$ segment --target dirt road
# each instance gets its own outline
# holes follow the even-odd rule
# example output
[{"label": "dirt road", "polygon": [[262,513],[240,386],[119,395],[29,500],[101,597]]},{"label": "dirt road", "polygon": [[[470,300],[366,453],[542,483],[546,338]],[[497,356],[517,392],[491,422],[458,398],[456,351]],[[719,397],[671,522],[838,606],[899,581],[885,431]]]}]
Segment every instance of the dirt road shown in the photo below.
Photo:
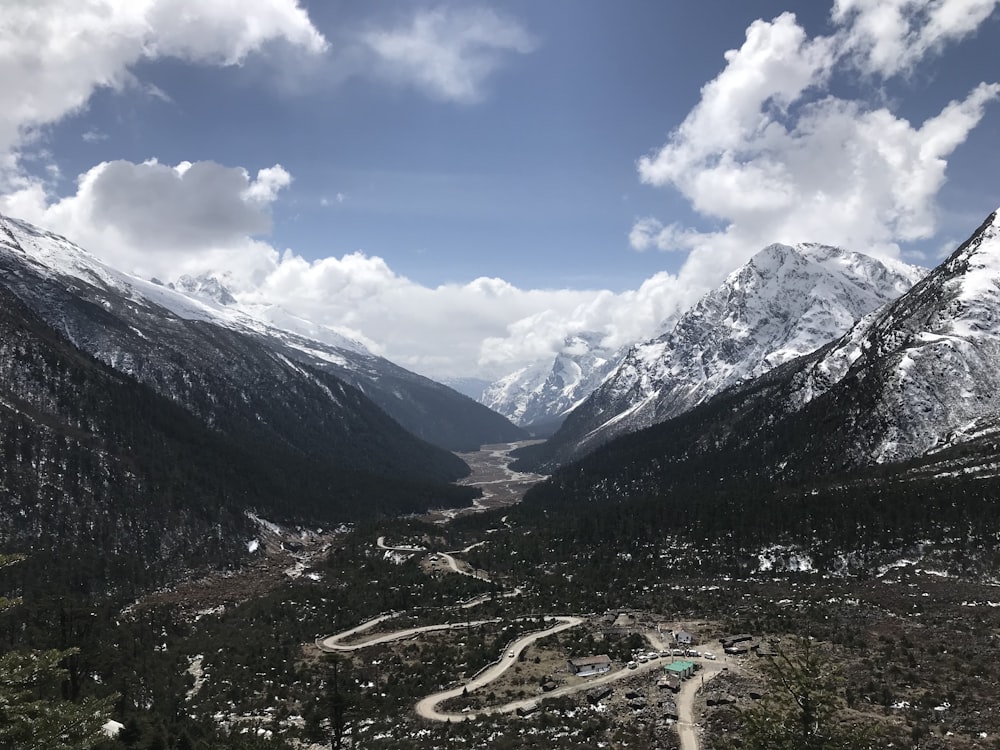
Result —
[{"label": "dirt road", "polygon": [[417,546],[394,546],[386,545],[385,540],[385,536],[379,536],[377,539],[377,545],[380,549],[402,553],[417,553],[426,552],[426,548]]},{"label": "dirt road", "polygon": [[[437,710],[437,706],[447,700],[481,688],[497,679],[517,663],[517,658],[523,650],[540,639],[582,624],[585,619],[574,616],[555,616],[547,619],[554,624],[543,630],[525,635],[513,642],[496,661],[463,685],[425,697],[416,704],[415,710],[423,718],[440,722],[473,720],[480,716],[509,713],[533,706],[540,697],[534,697],[466,713],[445,713]],[[342,643],[347,639],[365,632],[390,619],[396,617],[401,613],[387,613],[348,630],[318,641],[317,646],[326,652],[350,652],[376,645],[408,639],[423,633],[471,627],[500,622],[499,618],[422,626],[381,634],[350,644]],[[699,750],[698,729],[694,716],[694,697],[702,686],[726,669],[728,665],[696,657],[690,657],[702,667],[698,674],[684,683],[676,701],[679,719],[677,725],[682,750]],[[664,659],[653,659],[632,669],[625,668],[589,679],[585,682],[560,688],[548,693],[543,697],[554,698],[571,694],[661,668],[668,662]],[[647,638],[655,649],[665,645],[656,634],[648,633]]]},{"label": "dirt road", "polygon": [[380,623],[397,616],[400,613],[391,613],[373,619],[352,629],[317,641],[317,645],[321,650],[329,652],[349,652],[377,645],[411,638],[423,633],[445,630],[474,627],[503,621],[499,618],[415,627],[378,635],[366,640],[350,644],[340,643],[345,639],[374,627]]},{"label": "dirt road", "polygon": [[[460,714],[447,714],[436,711],[436,706],[448,699],[462,695],[463,691],[473,691],[495,680],[517,663],[517,656],[527,647],[538,640],[553,634],[582,624],[584,619],[573,616],[559,616],[551,618],[557,623],[545,630],[523,636],[515,641],[510,647],[506,655],[502,654],[497,662],[484,670],[467,683],[455,688],[425,697],[417,703],[416,710],[419,715],[428,719],[442,722],[475,719],[475,714],[466,713]],[[483,714],[503,712],[505,707],[483,710]]]},{"label": "dirt road", "polygon": [[[415,710],[422,718],[441,722],[473,720],[480,716],[509,713],[535,705],[541,696],[534,697],[464,713],[444,713],[436,709],[442,702],[488,685],[517,663],[517,658],[525,648],[542,638],[582,624],[583,618],[572,616],[553,616],[547,619],[554,623],[550,628],[520,637],[500,655],[499,659],[463,685],[425,697],[416,703]],[[350,652],[379,644],[408,639],[423,633],[469,627],[499,622],[501,618],[422,626],[382,634],[350,644],[342,642],[401,614],[390,613],[373,619],[347,631],[319,640],[317,646],[327,652]],[[677,729],[682,750],[699,750],[699,729],[694,716],[694,700],[700,688],[729,667],[715,661],[698,657],[684,657],[699,664],[702,669],[683,684],[676,700],[678,715]],[[562,687],[545,694],[545,698],[554,698],[579,692],[649,671],[661,669],[668,662],[664,659],[654,659],[636,665],[634,669],[627,668],[594,677],[582,683]],[[453,555],[467,552],[485,542],[477,542],[462,550],[439,553],[453,572],[489,581],[484,572],[464,570]],[[646,637],[654,651],[661,652],[669,646],[658,633],[648,632]],[[393,547],[386,545],[384,537],[379,537],[376,544],[380,549],[414,553],[427,551],[417,547]],[[478,605],[490,597],[483,595],[463,604],[466,608]]]},{"label": "dirt road", "polygon": [[[714,660],[697,657],[686,657],[680,657],[696,663],[702,668],[692,678],[683,683],[676,700],[678,715],[677,729],[682,750],[699,750],[699,729],[694,716],[694,701],[697,693],[706,683],[733,665],[720,663]],[[670,646],[659,633],[646,633],[647,638],[656,650],[662,651]]]},{"label": "dirt road", "polygon": [[701,687],[726,669],[726,665],[722,665],[717,662],[698,659],[692,659],[701,665],[702,669],[683,684],[676,701],[678,716],[677,729],[680,741],[681,750],[699,750],[699,726],[695,723],[694,712],[694,698]]},{"label": "dirt road", "polygon": [[483,581],[490,582],[489,578],[485,572],[474,570],[467,570],[461,567],[455,557],[450,553],[440,552],[439,555],[445,559],[449,567],[453,572],[475,578]]}]

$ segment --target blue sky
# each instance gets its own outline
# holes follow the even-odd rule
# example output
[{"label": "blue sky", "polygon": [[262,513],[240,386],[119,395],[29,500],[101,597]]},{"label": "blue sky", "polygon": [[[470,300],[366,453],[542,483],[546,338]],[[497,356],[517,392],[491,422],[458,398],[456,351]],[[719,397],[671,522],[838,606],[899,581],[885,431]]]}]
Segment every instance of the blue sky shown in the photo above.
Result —
[{"label": "blue sky", "polygon": [[[995,48],[1000,35],[995,2],[843,0],[829,3],[516,0],[502,3],[249,0],[239,14],[187,0],[104,1],[104,19],[94,19],[67,0],[24,1],[0,25],[0,34],[20,36],[25,47],[0,54],[0,71],[32,106],[0,116],[0,148],[7,154],[0,180],[0,210],[46,225],[129,271],[168,278],[182,272],[215,271],[248,299],[272,302],[358,337],[402,364],[435,376],[496,375],[555,353],[566,335],[585,328],[605,332],[610,347],[652,334],[664,317],[705,291],[769,241],[820,241],[932,265],[997,206],[1000,129]],[[40,15],[59,11],[79,39],[61,40]],[[926,120],[940,116],[942,136],[918,132]],[[120,41],[109,42],[99,34],[111,17]],[[186,163],[213,162],[179,181]],[[43,69],[37,80],[16,74],[32,64]]]}]

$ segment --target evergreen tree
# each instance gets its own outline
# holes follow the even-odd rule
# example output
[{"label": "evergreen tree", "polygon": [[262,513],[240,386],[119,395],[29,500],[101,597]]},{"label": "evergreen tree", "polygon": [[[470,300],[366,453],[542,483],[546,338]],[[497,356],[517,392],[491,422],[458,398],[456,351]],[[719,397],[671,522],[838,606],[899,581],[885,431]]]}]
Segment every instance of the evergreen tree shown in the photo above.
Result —
[{"label": "evergreen tree", "polygon": [[728,744],[729,748],[745,750],[866,750],[878,747],[877,734],[871,726],[855,726],[840,720],[839,713],[845,704],[841,696],[841,678],[834,665],[820,653],[811,639],[801,639],[793,649],[779,648],[777,656],[767,660],[763,668],[770,690],[760,703],[751,709],[740,712],[742,726],[737,737]]},{"label": "evergreen tree", "polygon": [[[102,699],[88,698],[75,702],[63,700],[59,691],[68,671],[61,665],[76,653],[75,649],[41,651],[12,651],[0,656],[0,747],[24,750],[87,750],[105,739],[103,727],[107,720],[114,697]],[[16,562],[21,558],[0,555],[0,568]],[[0,598],[0,610],[14,606],[16,601]]]}]

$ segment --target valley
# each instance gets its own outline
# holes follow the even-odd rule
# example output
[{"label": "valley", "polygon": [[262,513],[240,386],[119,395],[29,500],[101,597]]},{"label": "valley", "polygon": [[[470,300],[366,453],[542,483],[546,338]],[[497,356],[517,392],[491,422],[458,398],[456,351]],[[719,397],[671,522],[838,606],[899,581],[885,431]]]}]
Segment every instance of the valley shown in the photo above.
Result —
[{"label": "valley", "polygon": [[0,602],[0,750],[1000,750],[1000,108],[1000,0],[827,0],[823,2],[587,2],[234,0],[4,0],[0,14]]},{"label": "valley", "polygon": [[[996,416],[995,254],[1000,253],[1000,224],[994,214],[943,264],[929,273],[891,267],[835,248],[769,246],[657,340],[636,346],[549,441],[525,440],[525,430],[457,393],[404,371],[329,333],[325,343],[252,320],[224,294],[213,302],[118,273],[57,236],[5,218],[0,258],[5,273],[3,429],[6,545],[24,558],[0,566],[0,591],[18,599],[0,610],[0,641],[15,658],[58,646],[46,697],[69,706],[101,705],[120,731],[92,745],[100,750],[255,750],[512,748],[658,750],[780,747],[800,727],[821,727],[830,749],[893,747],[964,750],[1000,746],[1000,671],[991,657],[1000,637]],[[537,393],[576,402],[584,362],[607,364],[585,338]],[[513,401],[535,398],[511,382]]]},{"label": "valley", "polygon": [[[852,721],[879,726],[885,745],[917,737],[919,748],[985,748],[1000,737],[999,674],[987,658],[1000,632],[1000,583],[974,583],[943,574],[929,559],[890,566],[873,578],[730,568],[685,567],[681,548],[668,541],[599,544],[571,551],[557,552],[559,525],[526,529],[522,509],[515,505],[451,519],[393,519],[318,535],[261,524],[261,549],[272,560],[273,584],[215,606],[189,588],[155,597],[127,615],[134,623],[163,621],[166,646],[150,663],[174,664],[185,692],[186,732],[208,724],[260,738],[261,747],[325,748],[338,741],[341,747],[437,749],[465,747],[578,748],[604,742],[610,747],[667,750],[720,750],[741,719],[737,711],[752,711],[769,689],[759,646],[794,648],[798,638],[810,636],[839,675],[838,706]],[[571,659],[607,654],[611,670],[589,677],[574,676],[567,666]],[[688,660],[698,670],[674,692],[663,683],[666,666]],[[718,639],[744,631],[753,636],[754,649],[727,655]],[[694,634],[698,645],[678,647],[669,634],[683,630]],[[192,618],[179,603],[187,598],[200,604]],[[190,687],[189,666],[197,664],[197,691]],[[302,563],[292,578],[288,554]],[[169,691],[152,702],[169,701]]]},{"label": "valley", "polygon": [[520,502],[527,490],[544,479],[544,475],[528,472],[515,471],[510,467],[512,451],[541,443],[536,439],[511,443],[483,446],[479,451],[458,453],[470,468],[471,474],[458,482],[463,486],[474,487],[482,491],[482,495],[474,500],[472,507],[432,511],[424,517],[431,522],[449,520],[461,515],[506,507]]}]

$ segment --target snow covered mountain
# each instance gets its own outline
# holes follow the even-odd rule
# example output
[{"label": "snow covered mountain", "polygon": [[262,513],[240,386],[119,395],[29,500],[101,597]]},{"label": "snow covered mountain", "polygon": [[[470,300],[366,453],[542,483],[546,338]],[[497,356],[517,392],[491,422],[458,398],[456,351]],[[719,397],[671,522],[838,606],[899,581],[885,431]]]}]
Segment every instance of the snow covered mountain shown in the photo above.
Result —
[{"label": "snow covered mountain", "polygon": [[791,408],[800,409],[829,393],[853,386],[864,394],[865,410],[842,417],[866,425],[863,442],[854,450],[856,459],[889,462],[907,459],[997,432],[1000,413],[1000,219],[996,212],[944,262],[898,301],[869,315],[837,343],[811,360],[792,378]]},{"label": "snow covered mountain", "polygon": [[729,387],[754,378],[782,364],[813,351],[846,332],[858,319],[906,292],[926,271],[894,261],[881,261],[862,254],[816,244],[785,245],[775,244],[764,249],[679,317],[671,330],[658,338],[631,348],[611,375],[588,398],[568,415],[561,428],[542,450],[548,465],[568,461],[619,435],[660,423],[684,412]]},{"label": "snow covered mountain", "polygon": [[[11,219],[0,218],[0,442],[4,447],[0,470],[0,549],[30,553],[32,575],[49,581],[47,564],[87,580],[87,585],[157,585],[190,566],[230,565],[248,552],[244,540],[255,530],[246,513],[253,511],[270,520],[326,527],[364,518],[422,512],[430,508],[470,504],[476,491],[452,484],[470,471],[459,457],[412,434],[360,391],[320,364],[346,351],[284,331],[278,332],[236,310],[219,309],[164,286],[128,277],[100,263],[64,239]],[[486,408],[462,398],[484,413]]]},{"label": "snow covered mountain", "polygon": [[523,368],[490,385],[479,398],[482,403],[541,436],[551,434],[559,425],[565,414],[595,389],[619,361],[620,353],[601,346],[602,335],[594,332],[584,332],[566,338],[562,348],[551,363],[545,362]]},{"label": "snow covered mountain", "polygon": [[[202,400],[209,380],[226,379],[238,392],[242,387],[236,361],[204,359],[205,381],[193,384],[190,369],[194,358],[184,337],[196,330],[205,339],[221,336],[223,331],[251,339],[284,362],[291,373],[305,366],[322,370],[359,389],[411,433],[446,450],[472,450],[485,443],[507,442],[522,438],[526,433],[468,397],[372,354],[361,344],[331,329],[302,320],[275,306],[242,307],[220,281],[213,277],[183,277],[171,285],[136,278],[109,267],[64,238],[11,218],[0,217],[0,254],[5,260],[25,265],[25,272],[12,269],[8,282],[14,292],[51,325],[89,354],[172,398],[189,404]],[[211,412],[215,407],[211,400],[199,407]],[[46,286],[34,282],[35,275],[49,282]]]},{"label": "snow covered mountain", "polygon": [[[1000,219],[995,212],[966,242],[904,295],[864,317],[840,338],[803,357],[781,364],[763,375],[730,388],[670,420],[637,433],[620,437],[558,473],[534,497],[553,504],[689,496],[691,492],[717,492],[723,503],[738,503],[727,512],[753,513],[754,508],[740,505],[746,497],[773,497],[775,487],[845,487],[855,476],[874,488],[870,502],[882,502],[879,492],[899,498],[896,502],[924,502],[921,493],[957,493],[954,508],[960,506],[964,482],[1000,478]],[[961,525],[960,510],[958,516],[941,521]],[[850,507],[849,490],[839,501]],[[906,519],[906,507],[897,510]]]}]

